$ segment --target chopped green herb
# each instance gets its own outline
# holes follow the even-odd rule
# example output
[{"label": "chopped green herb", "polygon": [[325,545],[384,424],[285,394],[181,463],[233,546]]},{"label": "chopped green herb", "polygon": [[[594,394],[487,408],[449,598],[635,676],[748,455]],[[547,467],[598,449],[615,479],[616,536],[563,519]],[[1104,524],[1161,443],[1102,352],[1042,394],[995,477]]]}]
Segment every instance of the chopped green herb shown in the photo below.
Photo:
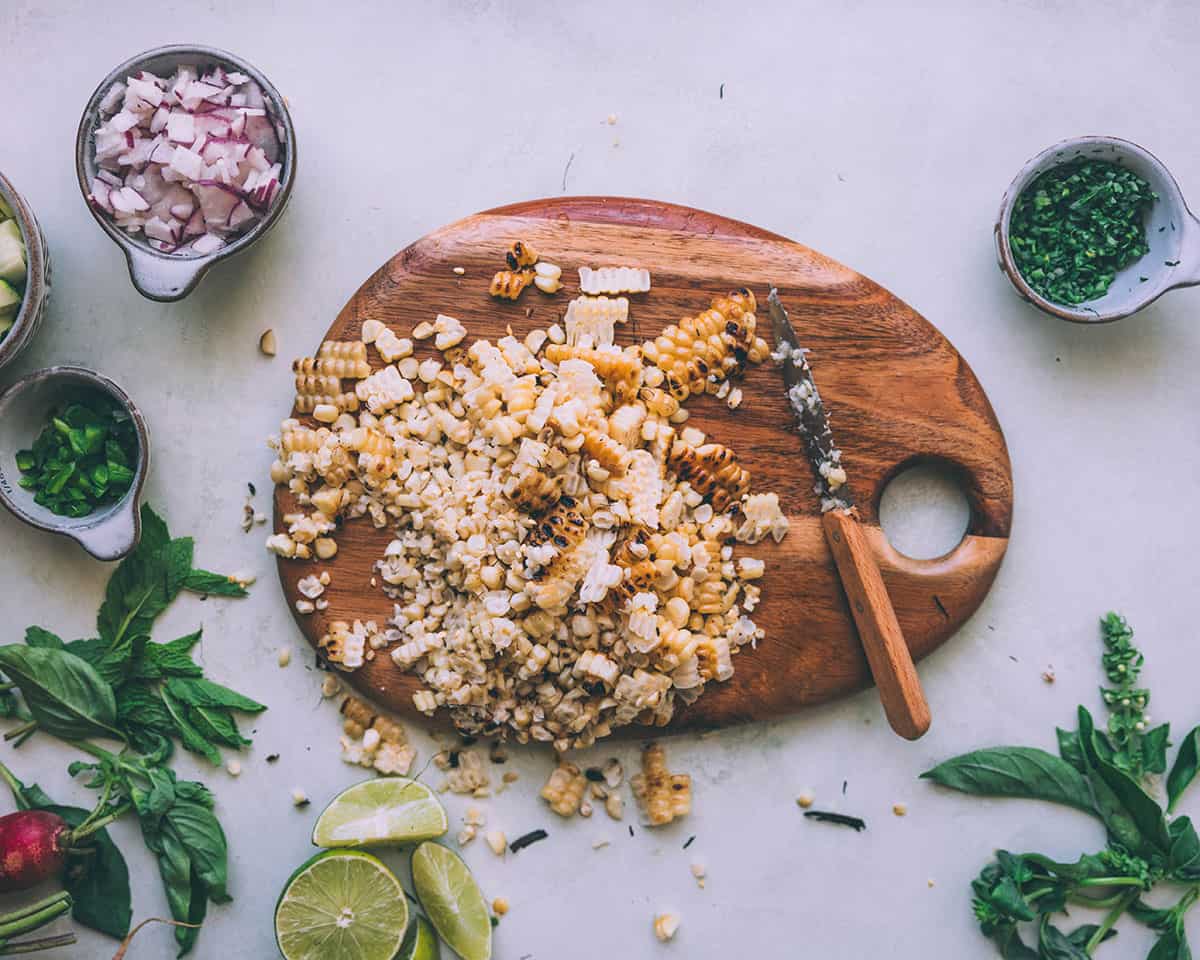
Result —
[{"label": "chopped green herb", "polygon": [[1063,164],[1040,175],[1018,197],[1010,219],[1009,241],[1017,267],[1030,288],[1051,302],[1074,305],[1105,296],[1117,272],[1148,253],[1144,217],[1157,197],[1145,180],[1130,171],[1109,162],[1083,159]]},{"label": "chopped green herb", "polygon": [[131,486],[134,476],[131,466],[137,461],[138,441],[136,431],[127,411],[111,397],[98,391],[84,391],[70,397],[52,411],[49,421],[30,448],[16,452],[15,461],[22,475],[18,484],[34,493],[35,502],[59,515],[75,518],[87,516],[102,506],[119,500]]}]

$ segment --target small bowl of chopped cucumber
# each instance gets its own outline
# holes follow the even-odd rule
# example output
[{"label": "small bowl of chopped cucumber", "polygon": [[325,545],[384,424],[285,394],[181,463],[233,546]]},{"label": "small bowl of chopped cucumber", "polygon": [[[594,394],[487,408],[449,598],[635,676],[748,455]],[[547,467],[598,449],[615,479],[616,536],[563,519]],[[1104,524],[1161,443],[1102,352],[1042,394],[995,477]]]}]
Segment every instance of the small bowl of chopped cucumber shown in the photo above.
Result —
[{"label": "small bowl of chopped cucumber", "polygon": [[44,316],[49,289],[49,262],[45,240],[32,211],[6,178],[0,173],[0,369],[15,358],[33,338]]},{"label": "small bowl of chopped cucumber", "polygon": [[1000,268],[1023,298],[1053,316],[1079,323],[1111,322],[1137,312],[1171,289],[1200,284],[1200,221],[1189,211],[1177,182],[1163,163],[1138,144],[1114,137],[1090,136],[1066,140],[1047,148],[1024,165],[1005,194],[994,230]]},{"label": "small bowl of chopped cucumber", "polygon": [[19,519],[36,528],[72,538],[98,560],[117,560],[131,551],[140,539],[139,497],[149,468],[149,436],[143,416],[124,390],[108,378],[82,367],[58,366],[31,373],[0,394],[0,503]]}]

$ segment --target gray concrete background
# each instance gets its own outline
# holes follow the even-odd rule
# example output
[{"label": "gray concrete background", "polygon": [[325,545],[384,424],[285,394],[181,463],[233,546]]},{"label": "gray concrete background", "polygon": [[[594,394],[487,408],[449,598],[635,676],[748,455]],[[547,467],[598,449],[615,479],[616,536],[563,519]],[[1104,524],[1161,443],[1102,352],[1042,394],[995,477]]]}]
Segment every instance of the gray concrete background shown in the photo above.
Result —
[{"label": "gray concrete background", "polygon": [[[1079,814],[1018,802],[971,802],[918,783],[917,772],[958,751],[1001,742],[1053,745],[1053,726],[1070,724],[1077,702],[1098,708],[1097,617],[1112,606],[1129,614],[1147,654],[1154,715],[1183,731],[1197,721],[1195,547],[1200,440],[1197,421],[1200,292],[1174,292],[1134,320],[1090,330],[1048,319],[1017,301],[995,267],[989,230],[1004,187],[1023,161],[1056,139],[1089,132],[1130,137],[1161,156],[1191,196],[1200,198],[1200,134],[1186,107],[1200,83],[1200,20],[1188,2],[490,4],[162,0],[158,4],[6,1],[0,8],[0,166],[33,205],[54,250],[55,296],[42,336],[0,384],[46,363],[83,360],[128,386],[152,423],[155,465],[147,492],[178,532],[197,534],[199,561],[215,569],[257,568],[263,577],[248,602],[180,601],[160,628],[160,639],[204,623],[206,669],[268,702],[239,780],[208,770],[231,841],[233,905],[212,910],[194,956],[235,960],[272,957],[271,909],[283,880],[306,855],[314,811],[295,813],[287,793],[299,784],[319,803],[358,776],[336,758],[337,720],[304,656],[278,670],[275,649],[300,644],[258,537],[238,530],[247,480],[266,509],[270,455],[262,441],[287,409],[288,358],[311,347],[358,284],[410,239],[479,208],[545,195],[567,192],[648,196],[699,206],[789,235],[861,270],[913,304],[948,335],[981,377],[1008,436],[1018,493],[1014,540],[999,581],[978,615],[921,669],[936,722],[916,745],[892,736],[871,693],[786,720],[671,744],[671,763],[695,775],[696,813],[684,824],[633,838],[605,817],[559,824],[535,797],[550,759],[522,751],[518,786],[486,804],[491,823],[514,835],[544,824],[552,838],[502,863],[478,843],[466,853],[487,893],[512,902],[496,938],[498,958],[991,956],[970,917],[967,884],[995,847],[1044,850],[1065,860],[1102,843],[1100,828]],[[71,151],[79,112],[93,86],[118,60],[158,43],[196,41],[233,49],[263,68],[290,99],[301,145],[300,181],[283,224],[249,254],[216,269],[188,301],[168,307],[141,300],[128,284],[120,254],[89,218],[74,182]],[[35,621],[72,637],[88,632],[107,572],[76,549],[0,515],[0,617],[8,643]],[[69,751],[35,739],[10,759],[16,771],[79,803],[87,792],[65,782]],[[137,917],[166,912],[157,876],[130,823],[115,830],[134,870]],[[802,821],[793,799],[805,787],[824,805],[867,817],[863,835]],[[653,913],[670,907],[683,917],[677,941],[662,948],[649,931]],[[149,930],[129,958],[169,956],[169,933]],[[1109,955],[1136,956],[1147,939],[1128,924]],[[280,357],[267,362],[255,347],[264,327],[279,331]],[[108,957],[113,945],[87,937],[73,957]],[[688,873],[693,858],[709,867],[703,892]]]}]

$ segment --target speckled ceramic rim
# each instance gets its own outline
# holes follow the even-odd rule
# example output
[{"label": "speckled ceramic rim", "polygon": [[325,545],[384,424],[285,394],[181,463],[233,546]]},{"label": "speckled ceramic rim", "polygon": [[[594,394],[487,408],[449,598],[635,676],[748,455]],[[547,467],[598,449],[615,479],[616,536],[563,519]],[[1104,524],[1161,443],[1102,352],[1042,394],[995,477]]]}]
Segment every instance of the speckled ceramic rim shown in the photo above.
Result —
[{"label": "speckled ceramic rim", "polygon": [[[297,157],[295,130],[284,98],[263,73],[243,59],[220,49],[205,46],[169,45],[146,51],[117,66],[97,87],[84,110],[77,133],[76,148],[76,166],[78,182],[86,204],[95,219],[126,256],[131,279],[136,289],[146,298],[164,302],[178,301],[190,293],[214,264],[244,250],[267,232],[280,217],[290,198],[295,176]],[[280,192],[264,218],[250,230],[211,254],[189,257],[173,256],[156,251],[142,239],[131,236],[88,200],[95,168],[92,145],[93,133],[99,121],[99,104],[111,85],[142,69],[160,73],[187,61],[200,65],[215,64],[244,73],[257,82],[284,130]]]},{"label": "speckled ceramic rim", "polygon": [[[1160,160],[1140,145],[1120,138],[1105,136],[1087,136],[1065,140],[1042,151],[1023,166],[1006,192],[993,230],[1000,267],[1021,297],[1051,315],[1076,323],[1105,323],[1124,318],[1146,307],[1168,290],[1200,284],[1200,221],[1190,212],[1176,180]],[[1158,225],[1147,226],[1152,252],[1119,273],[1108,295],[1092,303],[1075,307],[1054,303],[1037,294],[1025,281],[1015,263],[1008,236],[1012,210],[1022,191],[1042,172],[1082,156],[1095,156],[1128,166],[1148,179],[1159,195],[1150,219],[1171,227],[1171,232],[1160,240]],[[1122,277],[1137,275],[1137,287],[1130,286],[1123,294],[1118,288]]]},{"label": "speckled ceramic rim", "polygon": [[49,259],[44,237],[31,209],[4,176],[0,174],[0,195],[13,211],[21,231],[26,250],[27,276],[23,299],[14,324],[0,343],[0,369],[13,360],[31,342],[43,319],[49,294]]},{"label": "speckled ceramic rim", "polygon": [[[88,369],[76,366],[56,366],[34,372],[19,380],[0,395],[0,418],[5,417],[9,409],[28,390],[45,386],[65,389],[72,386],[96,389],[108,394],[122,404],[129,413],[138,435],[139,453],[133,484],[121,500],[89,516],[76,519],[51,515],[48,520],[33,514],[23,506],[21,498],[30,499],[16,484],[15,450],[0,449],[0,503],[19,519],[35,528],[74,539],[94,558],[110,561],[122,558],[136,547],[141,535],[139,501],[149,468],[150,456],[149,433],[143,416],[126,392],[109,378]],[[18,428],[28,432],[28,442],[32,441],[41,424],[25,421]]]}]

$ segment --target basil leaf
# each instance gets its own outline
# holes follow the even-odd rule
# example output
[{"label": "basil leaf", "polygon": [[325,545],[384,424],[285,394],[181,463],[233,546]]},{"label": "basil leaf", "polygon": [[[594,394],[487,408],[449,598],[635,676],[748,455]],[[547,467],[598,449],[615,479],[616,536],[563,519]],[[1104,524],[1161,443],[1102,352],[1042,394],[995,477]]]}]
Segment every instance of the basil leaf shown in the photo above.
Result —
[{"label": "basil leaf", "polygon": [[171,695],[192,706],[226,708],[249,713],[256,713],[265,710],[265,706],[232,690],[214,682],[200,678],[172,678],[167,680],[165,686]]},{"label": "basil leaf", "polygon": [[230,597],[244,597],[248,595],[246,588],[240,583],[227,576],[198,569],[190,571],[183,585],[185,589],[195,593],[217,596]]},{"label": "basil leaf", "polygon": [[169,688],[163,687],[160,691],[164,705],[170,713],[182,744],[188,750],[202,755],[215,766],[221,764],[221,757],[217,750],[190,722],[187,717],[185,704],[175,698]]},{"label": "basil leaf", "polygon": [[1162,809],[1131,776],[1098,755],[1095,742],[1093,719],[1085,707],[1080,706],[1078,711],[1080,737],[1089,766],[1093,794],[1097,796],[1097,808],[1114,812],[1109,798],[1106,794],[1103,808],[1097,793],[1098,783],[1103,783],[1134,825],[1136,841],[1122,821],[1121,830],[1127,836],[1117,838],[1128,850],[1166,855],[1171,845]]},{"label": "basil leaf", "polygon": [[1041,854],[1031,853],[1023,855],[1023,859],[1040,867],[1045,871],[1074,882],[1081,880],[1112,875],[1111,869],[1100,856],[1093,854],[1085,854],[1073,863],[1064,863],[1055,861]]},{"label": "basil leaf", "polygon": [[1073,807],[1089,813],[1095,813],[1087,782],[1078,770],[1065,761],[1040,749],[1024,747],[999,747],[970,752],[951,759],[921,774],[922,778],[968,794],[1038,799]]},{"label": "basil leaf", "polygon": [[1039,936],[1039,950],[1038,955],[1041,960],[1091,960],[1085,948],[1076,944],[1051,923],[1045,921],[1040,925]]},{"label": "basil leaf", "polygon": [[1183,793],[1195,777],[1200,766],[1200,727],[1194,727],[1185,737],[1181,744],[1167,779],[1168,811],[1172,811]]},{"label": "basil leaf", "polygon": [[1077,732],[1071,731],[1065,731],[1060,728],[1056,728],[1060,757],[1081,773],[1086,773],[1086,765]]},{"label": "basil leaf", "polygon": [[1200,878],[1200,839],[1189,817],[1182,816],[1173,820],[1168,827],[1171,844],[1168,861],[1168,871],[1175,877],[1185,882],[1190,882]]},{"label": "basil leaf", "polygon": [[218,820],[209,808],[202,802],[177,798],[174,804],[166,813],[165,820],[174,830],[187,851],[193,870],[204,886],[208,897],[215,903],[227,902],[232,899],[227,892],[227,840]]},{"label": "basil leaf", "polygon": [[[132,915],[129,875],[126,861],[104,828],[87,837],[86,845],[89,850],[86,856],[76,858],[69,854],[64,879],[64,887],[72,896],[72,916],[76,922],[117,939],[123,939],[130,927]],[[59,816],[72,828],[78,827],[89,815],[89,811],[73,807],[63,807],[52,804],[38,807]]]},{"label": "basil leaf", "polygon": [[1162,934],[1147,956],[1147,960],[1191,960],[1191,953],[1185,935],[1177,923]]},{"label": "basil leaf", "polygon": [[1141,739],[1142,765],[1145,773],[1160,774],[1166,772],[1166,752],[1169,745],[1169,724],[1163,724],[1146,732]]},{"label": "basil leaf", "polygon": [[193,869],[191,888],[191,907],[187,922],[195,926],[175,928],[175,939],[180,946],[178,956],[182,957],[192,949],[199,935],[199,926],[204,920],[207,909],[207,900],[202,882]]},{"label": "basil leaf", "polygon": [[[1099,924],[1085,924],[1076,928],[1067,935],[1067,940],[1083,950],[1099,929]],[[1103,935],[1100,942],[1106,941],[1116,936],[1118,932],[1115,928],[1110,927]]]},{"label": "basil leaf", "polygon": [[116,726],[116,709],[113,690],[87,662],[62,650],[14,645],[0,646],[0,668],[20,690],[31,715],[43,731],[59,738],[70,740],[92,737],[122,738]]},{"label": "basil leaf", "polygon": [[1143,900],[1137,899],[1127,908],[1127,912],[1139,922],[1158,932],[1162,932],[1174,925],[1176,914],[1171,908],[1155,908],[1145,904]]},{"label": "basil leaf", "polygon": [[38,647],[62,649],[64,645],[60,637],[39,626],[29,626],[25,632],[25,643],[31,647]]},{"label": "basil leaf", "polygon": [[237,749],[250,744],[251,741],[242,737],[232,716],[226,709],[207,707],[188,707],[187,715],[192,724],[207,740]]}]

